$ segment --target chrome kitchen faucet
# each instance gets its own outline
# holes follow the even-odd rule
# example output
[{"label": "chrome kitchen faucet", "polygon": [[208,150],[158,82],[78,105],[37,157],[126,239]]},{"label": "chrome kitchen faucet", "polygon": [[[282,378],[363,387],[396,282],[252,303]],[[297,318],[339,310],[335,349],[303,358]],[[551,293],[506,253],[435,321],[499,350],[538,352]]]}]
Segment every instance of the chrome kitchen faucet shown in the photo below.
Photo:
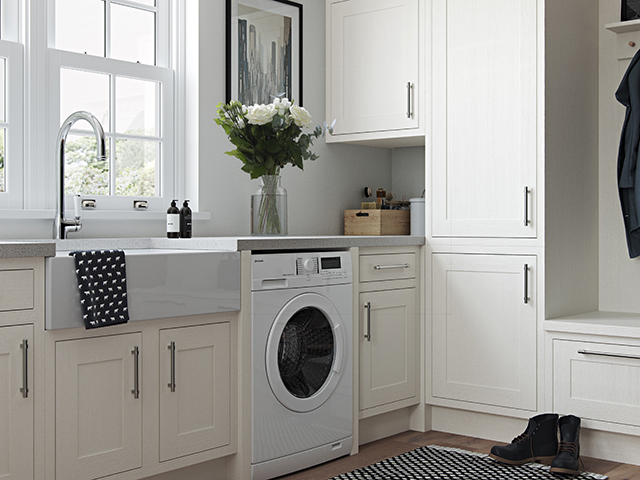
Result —
[{"label": "chrome kitchen faucet", "polygon": [[64,171],[65,163],[65,148],[67,136],[72,126],[79,120],[86,120],[92,127],[96,136],[97,144],[97,160],[106,160],[105,137],[104,131],[102,126],[98,119],[91,113],[84,111],[78,111],[71,114],[61,125],[56,142],[57,150],[56,154],[57,170],[57,207],[56,216],[54,222],[54,239],[66,239],[68,231],[78,232],[82,227],[80,216],[80,206],[78,202],[75,207],[75,217],[71,219],[65,217],[65,193],[64,189],[65,175]]}]

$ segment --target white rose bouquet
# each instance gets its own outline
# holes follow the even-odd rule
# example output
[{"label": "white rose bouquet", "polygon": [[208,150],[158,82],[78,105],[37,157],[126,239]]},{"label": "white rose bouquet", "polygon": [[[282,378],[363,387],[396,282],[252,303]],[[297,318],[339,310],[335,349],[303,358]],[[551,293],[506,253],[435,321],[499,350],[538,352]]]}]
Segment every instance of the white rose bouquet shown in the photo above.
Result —
[{"label": "white rose bouquet", "polygon": [[288,164],[292,164],[303,170],[303,160],[314,160],[319,157],[310,151],[313,141],[333,129],[325,124],[324,128],[318,125],[311,133],[303,133],[303,128],[311,127],[311,116],[307,110],[302,107],[292,104],[289,100],[277,98],[271,104],[246,106],[237,101],[218,105],[216,123],[224,129],[230,141],[237,148],[224,153],[239,158],[243,163],[242,170],[250,174],[252,179],[258,178],[264,175],[278,175],[281,168]]}]

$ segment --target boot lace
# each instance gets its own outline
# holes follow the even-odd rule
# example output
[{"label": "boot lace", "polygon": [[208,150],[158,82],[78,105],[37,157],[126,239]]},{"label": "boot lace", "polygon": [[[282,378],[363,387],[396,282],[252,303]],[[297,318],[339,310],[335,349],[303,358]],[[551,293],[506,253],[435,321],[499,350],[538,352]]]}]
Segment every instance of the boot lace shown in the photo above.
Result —
[{"label": "boot lace", "polygon": [[514,438],[511,443],[520,443],[527,439],[530,436],[525,433],[524,433]]},{"label": "boot lace", "polygon": [[577,443],[575,442],[570,442],[560,441],[559,448],[559,453],[562,452],[568,452],[574,455],[577,453]]}]

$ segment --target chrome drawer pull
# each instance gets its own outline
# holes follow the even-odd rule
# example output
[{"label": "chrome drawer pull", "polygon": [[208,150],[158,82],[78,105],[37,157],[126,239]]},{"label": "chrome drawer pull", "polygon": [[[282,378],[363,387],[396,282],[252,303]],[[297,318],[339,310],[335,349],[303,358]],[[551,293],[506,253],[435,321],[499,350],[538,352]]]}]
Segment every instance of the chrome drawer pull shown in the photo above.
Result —
[{"label": "chrome drawer pull", "polygon": [[410,266],[411,265],[404,263],[406,264],[386,265],[375,265],[373,268],[376,270],[388,269],[405,268],[409,268]]},{"label": "chrome drawer pull", "polygon": [[407,118],[411,119],[412,115],[412,86],[411,82],[407,82]]},{"label": "chrome drawer pull", "polygon": [[28,342],[25,338],[20,346],[22,350],[23,362],[23,387],[19,389],[22,394],[23,398],[28,398],[28,391],[29,393],[28,384]]},{"label": "chrome drawer pull", "polygon": [[589,355],[602,356],[618,358],[626,358],[631,359],[640,360],[640,355],[636,355],[617,353],[600,352],[584,350],[578,350],[577,352],[578,354]]},{"label": "chrome drawer pull", "polygon": [[364,336],[365,339],[370,342],[371,340],[371,304],[372,303],[368,302],[363,307],[367,309],[367,332]]}]

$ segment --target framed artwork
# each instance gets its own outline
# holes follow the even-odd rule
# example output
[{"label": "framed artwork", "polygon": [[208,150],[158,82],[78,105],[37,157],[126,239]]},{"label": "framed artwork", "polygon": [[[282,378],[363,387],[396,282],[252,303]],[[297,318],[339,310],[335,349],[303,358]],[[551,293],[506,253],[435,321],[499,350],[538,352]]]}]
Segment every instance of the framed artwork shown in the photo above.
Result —
[{"label": "framed artwork", "polygon": [[621,3],[622,10],[621,13],[621,21],[624,21],[640,19],[640,0],[622,0]]},{"label": "framed artwork", "polygon": [[302,5],[288,0],[226,0],[227,23],[226,28],[226,102],[237,100],[246,105],[271,103],[276,97],[292,100],[298,105],[302,106]]}]

